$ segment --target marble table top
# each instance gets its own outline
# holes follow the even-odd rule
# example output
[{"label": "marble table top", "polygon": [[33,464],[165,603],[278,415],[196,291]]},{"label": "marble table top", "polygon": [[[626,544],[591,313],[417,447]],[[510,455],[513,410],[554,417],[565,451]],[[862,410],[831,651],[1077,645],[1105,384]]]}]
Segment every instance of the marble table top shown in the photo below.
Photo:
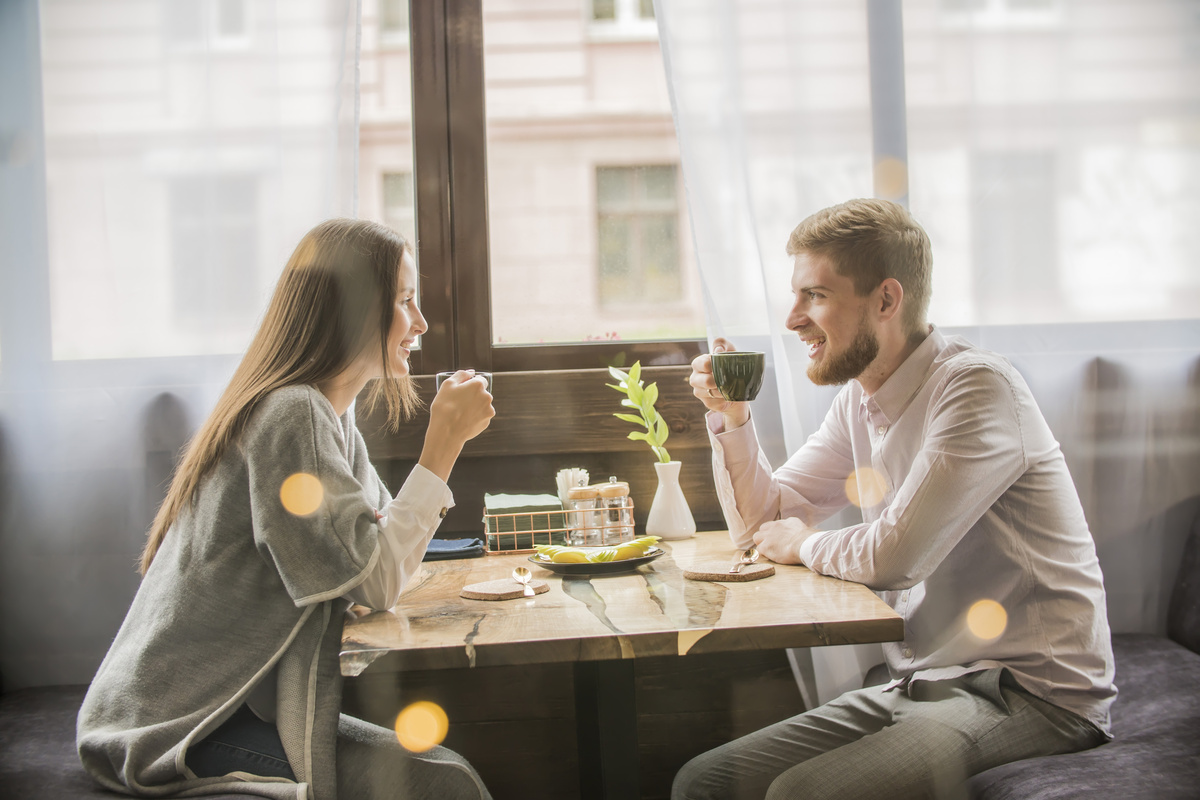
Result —
[{"label": "marble table top", "polygon": [[[655,656],[892,641],[903,639],[903,619],[864,586],[816,574],[804,567],[777,565],[774,576],[743,583],[717,583],[684,579],[683,570],[692,564],[733,559],[736,551],[725,531],[702,532],[689,539],[660,543],[667,554],[628,573],[593,577],[563,577],[529,563],[527,554],[489,555],[481,558],[425,562],[392,611],[367,613],[365,609],[346,622],[341,657],[342,674],[355,677],[370,668],[371,672],[620,659]],[[548,582],[550,591],[533,597],[502,601],[469,600],[458,596],[464,585],[505,578],[517,565],[529,566],[534,578]]]}]

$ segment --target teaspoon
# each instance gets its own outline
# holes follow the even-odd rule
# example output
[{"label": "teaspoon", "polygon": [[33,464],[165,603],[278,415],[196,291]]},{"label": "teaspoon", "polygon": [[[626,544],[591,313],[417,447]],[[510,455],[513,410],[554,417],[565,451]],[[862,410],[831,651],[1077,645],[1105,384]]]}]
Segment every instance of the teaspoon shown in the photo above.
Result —
[{"label": "teaspoon", "polygon": [[759,558],[759,553],[755,547],[751,547],[741,553],[737,562],[729,569],[729,574],[738,574],[743,567],[754,563]]},{"label": "teaspoon", "polygon": [[512,573],[512,579],[524,585],[523,594],[527,597],[532,597],[536,594],[534,590],[529,584],[531,577],[531,573],[529,569],[522,566],[517,566]]}]

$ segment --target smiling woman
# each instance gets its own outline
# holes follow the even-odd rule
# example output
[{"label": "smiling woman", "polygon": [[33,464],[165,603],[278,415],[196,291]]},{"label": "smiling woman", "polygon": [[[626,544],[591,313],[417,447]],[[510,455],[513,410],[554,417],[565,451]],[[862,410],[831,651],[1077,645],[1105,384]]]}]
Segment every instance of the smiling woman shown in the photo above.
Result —
[{"label": "smiling woman", "polygon": [[353,399],[374,378],[373,398],[385,398],[393,428],[418,406],[407,360],[413,340],[428,327],[415,302],[416,270],[404,240],[385,225],[336,218],[318,225],[301,240],[285,268],[259,330],[215,408],[188,448],[152,528],[142,560],[144,578],[124,623],[90,686],[79,715],[78,746],[83,765],[108,789],[169,794],[198,789],[220,793],[251,780],[262,797],[295,797],[298,782],[314,797],[390,798],[397,789],[412,795],[478,799],[489,796],[478,776],[458,755],[429,744],[418,755],[403,748],[392,731],[339,715],[338,653],[345,611],[352,601],[379,610],[393,607],[453,499],[445,482],[465,442],[486,429],[494,412],[484,381],[460,372],[444,382],[433,402],[421,460],[394,498],[372,467],[355,422]]}]

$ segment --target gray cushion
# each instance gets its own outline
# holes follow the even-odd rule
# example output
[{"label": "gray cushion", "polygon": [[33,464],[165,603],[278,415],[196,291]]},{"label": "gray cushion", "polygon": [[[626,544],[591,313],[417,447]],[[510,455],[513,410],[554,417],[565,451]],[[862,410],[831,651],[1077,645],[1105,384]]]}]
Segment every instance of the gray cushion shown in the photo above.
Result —
[{"label": "gray cushion", "polygon": [[[75,719],[87,686],[55,686],[19,690],[0,696],[0,800],[115,800],[121,796],[101,789],[81,766],[75,747]],[[248,800],[246,795],[215,795],[212,800]]]},{"label": "gray cushion", "polygon": [[1141,798],[1160,800],[1195,800],[1200,794],[1200,656],[1165,638],[1142,634],[1121,634],[1113,637],[1119,695],[1112,709],[1114,741],[1084,752],[1019,761],[983,772],[969,780],[970,795],[977,800],[1084,800],[1125,800]]},{"label": "gray cushion", "polygon": [[1185,547],[1178,576],[1174,585],[1168,609],[1167,624],[1168,636],[1196,653],[1200,653],[1200,514],[1195,521],[1190,535]]}]

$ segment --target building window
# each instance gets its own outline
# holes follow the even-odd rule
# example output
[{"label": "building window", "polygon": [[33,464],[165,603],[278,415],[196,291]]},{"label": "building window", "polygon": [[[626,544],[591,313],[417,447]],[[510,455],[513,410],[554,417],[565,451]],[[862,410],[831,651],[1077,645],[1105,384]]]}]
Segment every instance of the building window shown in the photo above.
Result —
[{"label": "building window", "polygon": [[[690,277],[691,252],[679,189],[678,150],[652,5],[615,0],[610,18],[594,24],[646,23],[654,35],[631,39],[620,48],[578,33],[597,11],[588,0],[575,0],[575,35],[567,35],[560,4],[503,5],[470,0],[459,3],[408,3],[411,59],[378,59],[364,90],[359,162],[366,184],[379,187],[365,202],[367,213],[417,241],[422,307],[431,324],[411,362],[417,375],[466,366],[500,372],[588,369],[637,360],[659,366],[688,364],[703,348],[705,332],[699,283]],[[388,6],[365,6],[384,25]]]},{"label": "building window", "polygon": [[385,44],[408,43],[410,26],[409,7],[409,0],[379,0],[379,27],[381,42]]},{"label": "building window", "polygon": [[249,45],[249,24],[246,0],[162,0],[163,24],[167,42],[176,47],[208,46],[216,48],[243,48]]},{"label": "building window", "polygon": [[172,296],[173,316],[182,329],[228,323],[242,323],[256,315],[261,297],[257,272],[258,258],[258,186],[255,177],[243,175],[205,175],[173,178],[169,184],[169,199]]},{"label": "building window", "polygon": [[1061,0],[941,0],[942,22],[945,27],[993,30],[1033,29],[1053,27],[1061,24]]},{"label": "building window", "polygon": [[412,172],[385,172],[382,177],[383,183],[383,201],[382,206],[384,223],[400,233],[411,243],[415,243],[415,205]]},{"label": "building window", "polygon": [[682,300],[679,240],[679,207],[677,187],[677,169],[673,164],[629,167],[599,167],[596,171],[598,266],[601,305],[608,307],[629,304],[675,302]]},{"label": "building window", "polygon": [[591,0],[588,19],[590,36],[594,39],[634,39],[657,38],[657,26],[652,0]]},{"label": "building window", "polygon": [[1056,231],[1061,227],[1055,205],[1056,160],[1053,152],[977,152],[971,159],[972,192],[979,198],[971,204],[972,257],[976,279],[974,293],[979,322],[986,324],[1017,324],[1032,319],[1054,319],[1063,305],[1063,297],[1056,279],[1058,254]]}]

